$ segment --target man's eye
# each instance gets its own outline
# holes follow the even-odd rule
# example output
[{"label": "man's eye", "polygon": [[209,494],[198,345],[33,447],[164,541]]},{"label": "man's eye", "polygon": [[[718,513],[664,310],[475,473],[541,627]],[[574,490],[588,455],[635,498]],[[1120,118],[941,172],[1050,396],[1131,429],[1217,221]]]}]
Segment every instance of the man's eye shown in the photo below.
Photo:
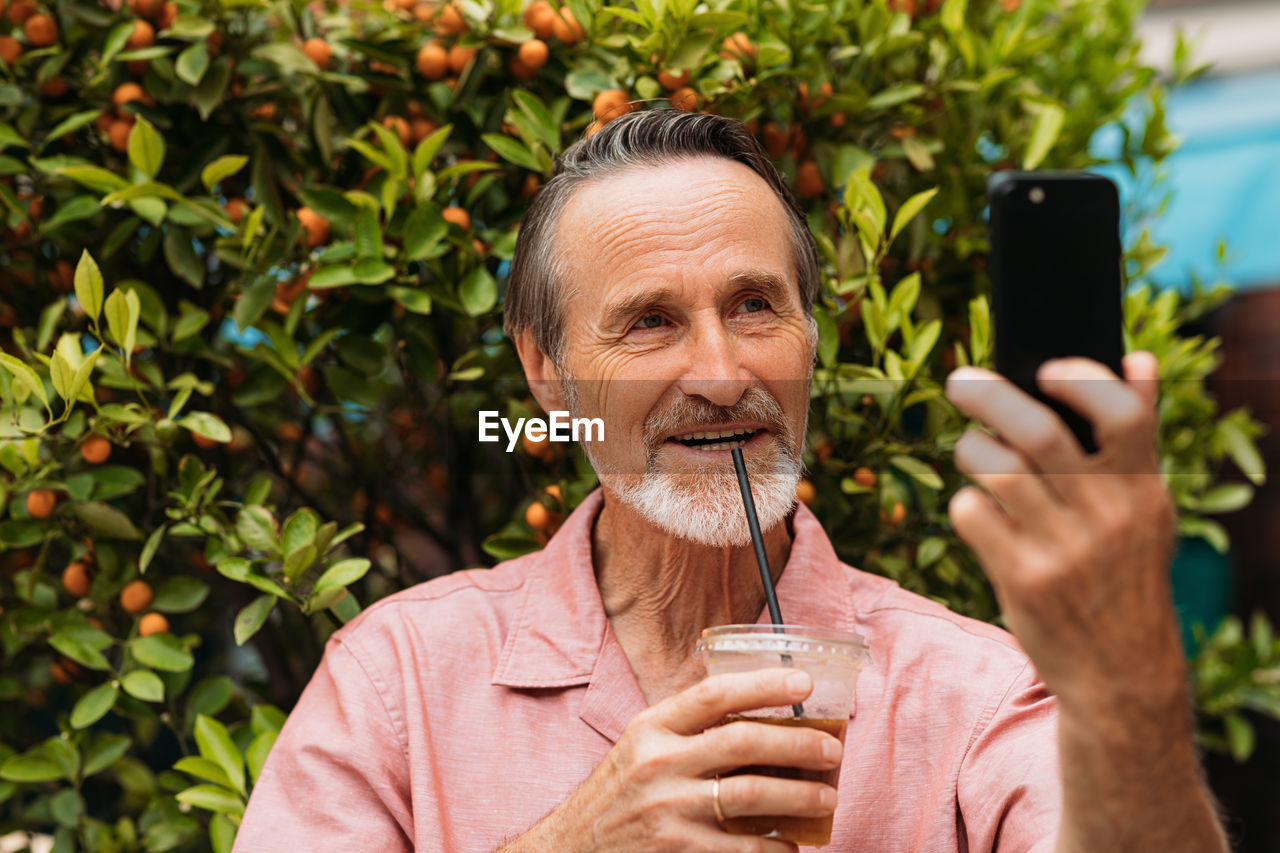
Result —
[{"label": "man's eye", "polygon": [[654,313],[644,316],[635,324],[635,328],[651,329],[661,327],[665,322],[663,315]]},{"label": "man's eye", "polygon": [[763,298],[749,298],[743,301],[737,310],[737,313],[753,313],[765,310],[769,305]]}]

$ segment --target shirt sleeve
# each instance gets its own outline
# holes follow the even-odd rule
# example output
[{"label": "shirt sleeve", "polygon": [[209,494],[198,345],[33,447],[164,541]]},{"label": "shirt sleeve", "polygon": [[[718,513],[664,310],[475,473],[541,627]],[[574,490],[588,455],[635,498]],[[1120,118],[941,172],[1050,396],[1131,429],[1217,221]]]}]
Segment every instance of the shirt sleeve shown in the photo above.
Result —
[{"label": "shirt sleeve", "polygon": [[1046,853],[1055,849],[1062,811],[1062,786],[1058,752],[1056,704],[1029,661],[997,704],[985,725],[980,725],[962,763],[957,787],[959,834],[968,840],[968,849],[974,853]]},{"label": "shirt sleeve", "polygon": [[375,850],[384,853],[413,850],[409,778],[404,741],[374,679],[345,642],[331,638],[322,661],[285,724],[264,765],[252,792],[235,841],[233,852]]}]

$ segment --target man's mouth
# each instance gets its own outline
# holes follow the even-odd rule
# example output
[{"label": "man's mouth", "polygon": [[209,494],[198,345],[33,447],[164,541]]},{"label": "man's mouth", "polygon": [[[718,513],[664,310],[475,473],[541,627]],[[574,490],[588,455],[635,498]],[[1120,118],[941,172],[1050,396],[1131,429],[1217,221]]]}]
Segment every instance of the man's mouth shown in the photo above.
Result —
[{"label": "man's mouth", "polygon": [[763,433],[764,429],[740,428],[695,432],[677,437],[672,437],[667,440],[676,442],[693,449],[709,451],[726,451],[743,446],[757,435]]}]

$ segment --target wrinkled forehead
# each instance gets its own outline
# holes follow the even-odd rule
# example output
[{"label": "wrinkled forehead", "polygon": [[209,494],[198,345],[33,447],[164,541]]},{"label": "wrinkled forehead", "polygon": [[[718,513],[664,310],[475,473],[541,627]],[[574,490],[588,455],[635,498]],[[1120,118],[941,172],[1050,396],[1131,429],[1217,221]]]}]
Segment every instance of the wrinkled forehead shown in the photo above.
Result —
[{"label": "wrinkled forehead", "polygon": [[588,182],[573,192],[558,221],[555,240],[562,281],[568,285],[570,302],[585,298],[591,305],[641,281],[663,286],[708,287],[745,269],[772,273],[788,284],[796,299],[799,294],[788,215],[768,184],[746,165],[723,158],[696,157],[634,168]]}]

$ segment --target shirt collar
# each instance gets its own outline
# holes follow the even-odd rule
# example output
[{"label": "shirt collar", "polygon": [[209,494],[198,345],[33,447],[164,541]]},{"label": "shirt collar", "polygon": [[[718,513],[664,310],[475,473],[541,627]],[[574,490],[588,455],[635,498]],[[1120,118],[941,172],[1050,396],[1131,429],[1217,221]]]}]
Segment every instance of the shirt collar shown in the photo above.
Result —
[{"label": "shirt collar", "polygon": [[[538,562],[528,579],[523,603],[492,677],[492,684],[516,688],[554,688],[592,683],[599,661],[611,662],[617,652],[597,586],[592,557],[592,526],[603,504],[603,492],[597,489],[574,510],[544,550],[532,558]],[[799,503],[793,517],[793,539],[788,560],[777,587],[780,608],[787,623],[855,630],[854,599],[847,568],[842,566],[821,524],[807,507]],[[757,621],[767,624],[770,618],[765,608]]]}]

